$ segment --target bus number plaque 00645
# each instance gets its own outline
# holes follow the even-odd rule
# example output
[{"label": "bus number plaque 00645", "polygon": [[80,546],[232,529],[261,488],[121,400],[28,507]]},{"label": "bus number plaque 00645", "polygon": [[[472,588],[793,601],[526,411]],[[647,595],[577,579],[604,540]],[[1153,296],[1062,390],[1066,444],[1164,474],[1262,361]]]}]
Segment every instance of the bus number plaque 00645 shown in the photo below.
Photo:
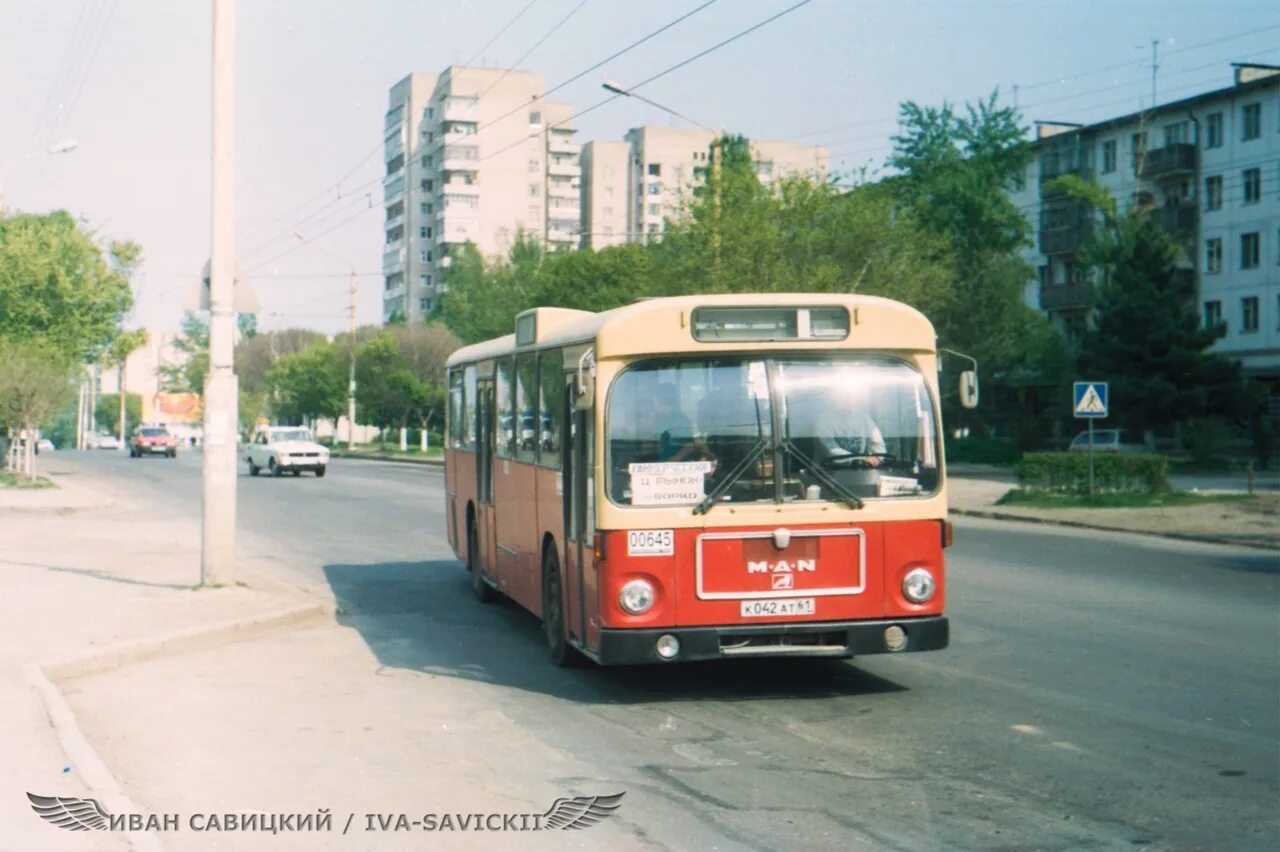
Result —
[{"label": "bus number plaque 00645", "polygon": [[628,556],[671,556],[674,552],[674,539],[673,530],[669,529],[661,530],[633,530],[628,532]]}]

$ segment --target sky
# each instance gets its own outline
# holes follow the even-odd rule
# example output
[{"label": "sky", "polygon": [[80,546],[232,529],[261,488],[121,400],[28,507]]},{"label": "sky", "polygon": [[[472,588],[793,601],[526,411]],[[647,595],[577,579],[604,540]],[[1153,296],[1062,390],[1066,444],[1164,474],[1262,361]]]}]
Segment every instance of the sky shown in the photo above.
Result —
[{"label": "sky", "polygon": [[[700,122],[758,138],[790,139],[829,147],[833,173],[884,165],[900,102],[964,104],[997,91],[1004,102],[1018,105],[1028,126],[1034,120],[1096,121],[1146,108],[1151,102],[1153,40],[1157,45],[1157,101],[1163,102],[1230,85],[1233,60],[1280,64],[1280,5],[1274,1],[977,0],[811,0],[765,26],[643,87],[640,93]],[[437,72],[456,62],[503,68],[517,62],[556,85],[707,1],[699,0],[242,0],[237,4],[236,225],[240,275],[261,302],[260,328],[310,327],[329,333],[346,329],[350,270],[359,275],[358,319],[371,324],[381,320],[381,134],[389,87],[411,71]],[[144,264],[134,283],[136,306],[127,324],[163,332],[176,330],[184,309],[194,306],[196,283],[210,246],[211,0],[5,0],[0,6],[0,196],[8,213],[67,209],[102,241],[130,239],[143,246]],[[581,111],[609,97],[599,86],[605,78],[631,86],[797,4],[798,0],[717,0],[673,28],[553,94]],[[578,142],[620,138],[631,126],[679,124],[671,116],[632,98],[617,98],[576,120]]]}]

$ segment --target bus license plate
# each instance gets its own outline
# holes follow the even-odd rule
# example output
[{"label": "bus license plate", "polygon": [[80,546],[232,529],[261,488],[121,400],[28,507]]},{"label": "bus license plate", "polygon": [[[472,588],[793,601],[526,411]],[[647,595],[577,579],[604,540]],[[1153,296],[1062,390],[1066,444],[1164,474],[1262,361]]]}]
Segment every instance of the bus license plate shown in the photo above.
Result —
[{"label": "bus license plate", "polygon": [[741,600],[741,617],[760,617],[806,615],[812,615],[816,613],[815,598],[793,598],[791,599],[757,600]]}]

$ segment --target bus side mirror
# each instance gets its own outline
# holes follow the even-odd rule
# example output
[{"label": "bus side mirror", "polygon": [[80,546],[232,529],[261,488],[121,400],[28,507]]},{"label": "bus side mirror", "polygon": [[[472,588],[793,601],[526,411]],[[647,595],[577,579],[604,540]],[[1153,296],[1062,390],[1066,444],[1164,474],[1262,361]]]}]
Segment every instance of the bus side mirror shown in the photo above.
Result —
[{"label": "bus side mirror", "polygon": [[589,349],[579,358],[574,383],[576,409],[588,410],[593,407],[596,370],[593,350]]},{"label": "bus side mirror", "polygon": [[959,396],[961,404],[964,408],[972,409],[977,407],[979,396],[979,385],[977,371],[969,370],[961,373],[959,380]]}]

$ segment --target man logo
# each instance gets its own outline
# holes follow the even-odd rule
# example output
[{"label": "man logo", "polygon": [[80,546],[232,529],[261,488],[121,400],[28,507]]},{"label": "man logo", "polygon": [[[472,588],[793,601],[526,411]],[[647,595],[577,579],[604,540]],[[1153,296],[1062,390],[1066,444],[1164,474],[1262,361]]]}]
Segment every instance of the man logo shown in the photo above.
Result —
[{"label": "man logo", "polygon": [[26,793],[34,811],[47,821],[62,828],[73,831],[102,830],[107,828],[110,815],[102,809],[97,800],[68,797],[47,797]]},{"label": "man logo", "polygon": [[598,823],[611,815],[620,805],[625,792],[607,796],[588,796],[558,798],[543,816],[543,828],[550,829],[576,830],[589,827]]},{"label": "man logo", "polygon": [[775,590],[786,589],[790,589],[794,588],[793,583],[793,575],[788,573],[776,574],[772,575],[772,588]]}]

